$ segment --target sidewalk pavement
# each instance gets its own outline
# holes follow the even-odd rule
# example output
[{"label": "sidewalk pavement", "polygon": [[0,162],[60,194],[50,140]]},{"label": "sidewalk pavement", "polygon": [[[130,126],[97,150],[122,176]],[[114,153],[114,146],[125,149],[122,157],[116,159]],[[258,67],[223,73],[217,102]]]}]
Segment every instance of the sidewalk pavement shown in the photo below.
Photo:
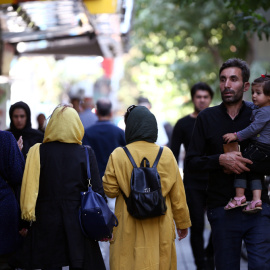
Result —
[{"label": "sidewalk pavement", "polygon": [[[182,241],[175,240],[176,247],[177,261],[177,270],[196,270],[196,265],[195,265],[191,247],[190,242],[190,230],[188,236],[184,239],[180,240]],[[208,218],[205,218],[205,222],[204,239],[209,239],[210,231],[210,225],[207,219]],[[247,262],[242,259],[241,258],[241,263],[240,270],[246,270],[248,269],[247,264]],[[106,266],[106,270],[110,270],[109,265],[109,258],[106,256],[104,259]],[[108,254],[109,252],[109,246],[107,246],[107,249],[105,253]],[[103,249],[105,246],[104,244]]]},{"label": "sidewalk pavement", "polygon": [[[188,235],[186,238],[181,240],[182,241],[175,240],[176,247],[177,261],[177,270],[196,270],[196,266],[195,265],[193,256],[190,243],[190,231]],[[206,223],[205,227],[204,234],[205,239],[209,239],[210,230],[210,226],[207,219],[206,218]],[[240,270],[246,270],[248,269],[247,262],[242,259],[241,260]],[[105,258],[106,266],[106,270],[110,270],[108,264],[108,258]],[[67,270],[70,268],[68,267],[63,267],[63,270]]]},{"label": "sidewalk pavement", "polygon": [[[190,242],[190,230],[188,236],[184,239],[180,240],[182,241],[175,240],[176,247],[177,261],[177,270],[196,270],[196,266],[195,265],[191,247]],[[207,219],[206,220],[206,221],[204,233],[204,237],[205,239],[209,239],[210,230],[210,226]],[[240,270],[246,270],[248,269],[247,262],[242,259],[241,260]]]}]

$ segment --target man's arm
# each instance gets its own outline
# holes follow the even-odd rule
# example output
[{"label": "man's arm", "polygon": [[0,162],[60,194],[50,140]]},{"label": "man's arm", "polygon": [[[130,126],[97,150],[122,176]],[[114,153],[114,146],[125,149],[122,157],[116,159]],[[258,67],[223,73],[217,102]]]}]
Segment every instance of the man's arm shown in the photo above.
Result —
[{"label": "man's arm", "polygon": [[170,147],[177,161],[178,164],[179,160],[179,156],[181,144],[183,143],[181,128],[181,126],[178,119],[178,121],[175,125],[173,129],[173,131],[171,141],[171,145]]},{"label": "man's arm", "polygon": [[188,150],[186,156],[186,164],[187,168],[190,172],[197,171],[207,171],[216,169],[220,169],[219,160],[219,154],[213,155],[206,155],[207,151],[207,137],[206,132],[207,128],[205,123],[203,123],[203,118],[202,120],[201,114],[199,114],[196,120],[191,138]]}]

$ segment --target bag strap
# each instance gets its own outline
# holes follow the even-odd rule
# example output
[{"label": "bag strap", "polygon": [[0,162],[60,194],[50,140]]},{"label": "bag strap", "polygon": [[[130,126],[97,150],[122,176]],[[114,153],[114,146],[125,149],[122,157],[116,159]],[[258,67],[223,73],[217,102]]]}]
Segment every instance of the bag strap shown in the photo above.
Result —
[{"label": "bag strap", "polygon": [[[134,160],[126,146],[124,147],[123,148],[131,162],[134,168],[137,168],[137,166]],[[152,168],[156,167],[158,163],[160,158],[163,151],[163,147],[161,146],[160,146],[158,154],[152,167]],[[148,161],[147,158],[146,160]]]},{"label": "bag strap", "polygon": [[150,164],[147,158],[144,157],[141,162],[140,167],[148,167],[149,169],[150,165]]},{"label": "bag strap", "polygon": [[137,168],[137,166],[134,160],[126,146],[122,148],[124,149],[124,150],[131,162],[134,168]]},{"label": "bag strap", "polygon": [[89,186],[91,186],[91,182],[90,184],[91,178],[90,165],[89,158],[89,154],[86,146],[82,146],[84,147],[87,161],[87,179],[89,183],[88,187]]},{"label": "bag strap", "polygon": [[152,167],[152,168],[157,166],[158,163],[162,153],[163,149],[162,145],[159,150],[158,154],[154,163]]},{"label": "bag strap", "polygon": [[[124,150],[130,160],[130,161],[135,169],[136,167],[137,169],[137,166],[134,160],[126,146],[122,148],[124,149]],[[126,203],[127,205],[128,203],[128,198],[120,188],[120,190]]]}]

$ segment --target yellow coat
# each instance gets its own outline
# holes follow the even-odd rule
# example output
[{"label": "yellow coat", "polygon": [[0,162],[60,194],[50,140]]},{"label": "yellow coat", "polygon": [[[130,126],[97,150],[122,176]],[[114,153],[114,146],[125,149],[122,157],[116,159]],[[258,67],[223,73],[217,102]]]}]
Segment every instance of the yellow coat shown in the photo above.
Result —
[{"label": "yellow coat", "polygon": [[[183,184],[176,161],[170,149],[165,146],[157,167],[161,179],[162,193],[166,200],[167,210],[165,215],[163,216],[141,220],[133,218],[127,211],[127,206],[121,193],[120,188],[129,197],[130,189],[130,180],[133,167],[127,156],[122,148],[119,147],[114,150],[109,159],[103,179],[104,190],[107,196],[112,198],[116,197],[115,213],[118,219],[119,223],[118,227],[114,228],[113,235],[113,240],[110,246],[110,270],[162,270],[177,269],[177,261],[175,247],[175,226],[180,229],[190,228],[191,224]],[[142,159],[146,157],[152,166],[159,150],[159,146],[153,143],[149,143],[144,141],[139,141],[126,145],[139,168]]]}]

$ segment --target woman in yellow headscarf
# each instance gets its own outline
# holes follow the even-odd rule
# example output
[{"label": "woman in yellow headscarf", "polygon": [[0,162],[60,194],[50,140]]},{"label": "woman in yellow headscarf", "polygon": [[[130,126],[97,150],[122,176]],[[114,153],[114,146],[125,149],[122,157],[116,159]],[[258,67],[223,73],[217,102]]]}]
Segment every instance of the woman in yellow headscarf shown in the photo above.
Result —
[{"label": "woman in yellow headscarf", "polygon": [[[32,222],[22,251],[24,264],[20,264],[14,259],[14,266],[30,269],[61,269],[62,266],[69,266],[69,269],[105,269],[104,264],[98,243],[85,238],[81,231],[78,215],[80,204],[80,192],[87,191],[87,167],[85,151],[82,145],[82,139],[84,135],[84,129],[77,112],[73,108],[66,106],[60,106],[55,109],[46,128],[44,140],[42,144],[37,144],[31,148],[27,157],[22,186],[21,195],[21,204],[22,218]],[[96,159],[93,151],[90,147],[88,150],[90,162],[91,178],[92,189],[105,197],[103,187],[99,175]]]}]

